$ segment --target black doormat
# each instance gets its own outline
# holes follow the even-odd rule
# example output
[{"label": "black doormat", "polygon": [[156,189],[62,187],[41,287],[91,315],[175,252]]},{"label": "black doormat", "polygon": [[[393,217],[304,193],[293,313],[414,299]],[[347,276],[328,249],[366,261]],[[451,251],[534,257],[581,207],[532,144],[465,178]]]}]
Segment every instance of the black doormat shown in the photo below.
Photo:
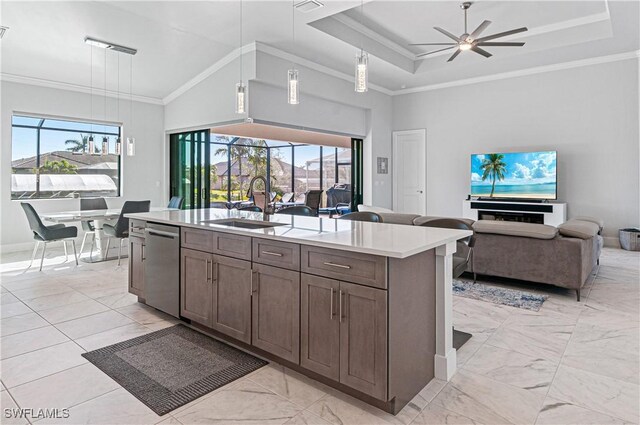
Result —
[{"label": "black doormat", "polygon": [[267,362],[209,337],[182,325],[177,325],[106,347],[82,354],[89,361],[95,365],[157,414],[163,415],[243,376],[267,364]]}]

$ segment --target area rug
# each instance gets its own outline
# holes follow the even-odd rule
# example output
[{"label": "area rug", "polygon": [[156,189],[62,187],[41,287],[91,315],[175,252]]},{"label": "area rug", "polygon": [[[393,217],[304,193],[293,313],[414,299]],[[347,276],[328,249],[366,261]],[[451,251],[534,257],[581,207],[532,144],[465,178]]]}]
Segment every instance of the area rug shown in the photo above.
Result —
[{"label": "area rug", "polygon": [[177,325],[106,347],[82,354],[88,360],[117,382],[139,400],[159,415],[163,415],[251,372],[267,364],[262,360],[193,330],[183,325]]},{"label": "area rug", "polygon": [[548,296],[539,295],[522,291],[498,287],[453,279],[453,293],[458,296],[495,303],[534,311],[538,311]]}]

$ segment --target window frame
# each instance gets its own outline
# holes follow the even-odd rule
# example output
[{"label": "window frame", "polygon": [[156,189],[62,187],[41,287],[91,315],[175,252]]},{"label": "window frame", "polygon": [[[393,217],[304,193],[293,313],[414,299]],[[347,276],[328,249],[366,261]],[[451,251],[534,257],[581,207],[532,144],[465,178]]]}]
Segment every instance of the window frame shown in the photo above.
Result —
[{"label": "window frame", "polygon": [[[63,196],[51,197],[46,197],[41,195],[40,187],[41,147],[41,131],[56,131],[69,133],[86,134],[88,131],[42,126],[47,120],[62,121],[73,123],[89,124],[97,127],[106,126],[117,128],[117,133],[106,131],[91,131],[90,134],[100,137],[104,135],[109,136],[118,136],[122,142],[123,124],[114,122],[97,120],[91,120],[46,114],[32,113],[16,111],[12,111],[11,116],[11,162],[13,162],[14,140],[14,128],[30,129],[36,131],[36,147],[35,151],[36,165],[36,189],[32,197],[24,198],[14,198],[11,186],[11,178],[9,178],[9,188],[10,200],[21,202],[28,201],[76,199],[80,198],[80,196],[68,197]],[[105,198],[119,198],[123,196],[122,193],[123,167],[122,154],[116,155],[118,167],[117,174],[118,178],[117,183],[117,195],[103,196]],[[13,124],[14,117],[21,117],[39,120],[39,125]],[[14,174],[10,165],[10,176]]]}]

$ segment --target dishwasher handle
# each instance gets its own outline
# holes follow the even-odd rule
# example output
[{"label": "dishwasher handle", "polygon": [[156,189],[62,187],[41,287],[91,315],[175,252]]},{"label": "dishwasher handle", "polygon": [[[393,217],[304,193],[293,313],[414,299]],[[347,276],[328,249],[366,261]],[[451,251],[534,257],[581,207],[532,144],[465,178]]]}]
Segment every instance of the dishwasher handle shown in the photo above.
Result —
[{"label": "dishwasher handle", "polygon": [[174,239],[180,235],[177,233],[175,233],[152,229],[146,229],[147,234],[153,236],[157,236],[167,238]]}]

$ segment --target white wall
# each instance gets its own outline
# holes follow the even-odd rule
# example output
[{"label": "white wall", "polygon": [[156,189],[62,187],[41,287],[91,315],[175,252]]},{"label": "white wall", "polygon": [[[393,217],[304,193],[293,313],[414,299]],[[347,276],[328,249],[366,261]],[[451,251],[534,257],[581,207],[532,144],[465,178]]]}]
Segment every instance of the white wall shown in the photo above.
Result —
[{"label": "white wall", "polygon": [[568,216],[589,215],[604,218],[607,243],[616,244],[617,228],[640,225],[640,213],[638,59],[620,61],[399,96],[393,98],[393,130],[425,128],[427,132],[427,202],[429,215],[461,216],[462,201],[469,192],[471,153],[549,150],[558,150],[558,199],[568,203]]},{"label": "white wall", "polygon": [[[298,65],[301,82],[301,103],[295,107],[287,104],[285,90],[287,70],[292,63],[260,51],[244,53],[244,76],[250,81],[248,95],[248,110],[251,117],[293,126],[306,125],[316,129],[365,135],[364,152],[364,202],[390,208],[391,202],[391,174],[379,175],[374,173],[374,166],[377,156],[391,157],[391,97],[372,90],[364,94],[355,94],[352,83],[317,70]],[[170,132],[186,128],[204,128],[213,124],[245,118],[234,113],[233,89],[238,79],[239,67],[237,59],[216,70],[199,83],[165,105],[165,128]],[[322,114],[317,114],[314,105],[322,110]],[[291,108],[296,108],[296,112],[291,113]]]},{"label": "white wall", "polygon": [[[0,86],[1,100],[0,109],[0,246],[3,251],[8,251],[28,248],[32,246],[32,236],[24,213],[18,201],[11,201],[11,115],[15,112],[50,115],[87,120],[91,120],[90,94],[52,88],[1,81]],[[160,206],[167,202],[168,194],[163,190],[166,172],[165,161],[165,147],[163,115],[163,106],[137,102],[133,103],[134,115],[132,125],[129,119],[129,102],[121,99],[120,110],[125,138],[128,134],[136,138],[136,155],[132,157],[123,156],[123,166],[122,197],[106,199],[110,207],[119,208],[125,200],[135,200],[150,199],[153,206]],[[30,201],[38,212],[49,212],[79,209],[79,199],[60,199],[58,200],[36,200]],[[94,94],[94,119],[103,119],[104,98]],[[118,122],[115,112],[117,99],[107,98],[107,121]]]}]

